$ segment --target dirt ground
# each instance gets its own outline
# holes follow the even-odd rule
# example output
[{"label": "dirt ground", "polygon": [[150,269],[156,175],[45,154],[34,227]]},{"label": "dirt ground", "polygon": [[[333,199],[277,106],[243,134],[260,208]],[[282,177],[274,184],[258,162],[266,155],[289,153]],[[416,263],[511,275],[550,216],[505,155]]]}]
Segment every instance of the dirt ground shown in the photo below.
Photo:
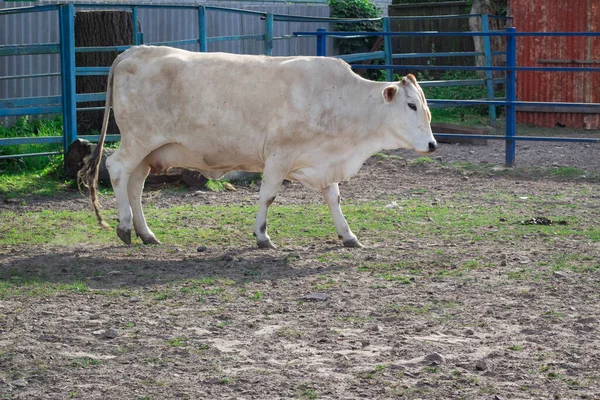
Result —
[{"label": "dirt ground", "polygon": [[[408,231],[388,238],[369,231],[356,231],[366,249],[345,249],[337,242],[316,237],[309,246],[284,245],[275,251],[207,245],[206,251],[198,252],[195,246],[110,246],[94,244],[94,238],[68,246],[0,246],[0,283],[10,281],[10,276],[45,275],[49,282],[64,284],[83,282],[92,290],[60,290],[50,295],[10,296],[0,301],[0,399],[291,399],[600,399],[600,302],[600,242],[574,236],[551,239],[535,230],[522,240],[493,241],[493,227],[482,226],[492,239],[477,241],[417,236]],[[522,206],[523,217],[567,212],[584,227],[597,226],[600,216],[600,187],[598,181],[519,178],[469,174],[433,163],[413,167],[394,157],[371,159],[352,180],[340,186],[345,200],[359,203],[420,197],[424,203],[441,202],[463,208],[466,216],[473,205],[501,205],[505,199],[495,195],[544,198],[539,210]],[[600,173],[598,145],[535,143],[518,149],[518,165],[572,166]],[[237,192],[207,193],[200,196],[146,192],[146,196],[159,208],[179,203],[240,203],[257,197],[257,188],[240,186]],[[502,163],[502,142],[492,142],[487,146],[442,145],[438,155],[446,162]],[[88,207],[86,199],[74,196],[28,199],[27,205],[3,204],[0,211],[82,210]],[[283,187],[277,200],[278,204],[321,204],[321,197],[293,183]],[[363,265],[389,265],[418,261],[422,272],[403,271],[406,280],[388,280]],[[558,271],[550,265],[562,256],[580,261],[591,268]],[[480,267],[461,269],[474,259]],[[397,152],[408,159],[413,154]]]}]

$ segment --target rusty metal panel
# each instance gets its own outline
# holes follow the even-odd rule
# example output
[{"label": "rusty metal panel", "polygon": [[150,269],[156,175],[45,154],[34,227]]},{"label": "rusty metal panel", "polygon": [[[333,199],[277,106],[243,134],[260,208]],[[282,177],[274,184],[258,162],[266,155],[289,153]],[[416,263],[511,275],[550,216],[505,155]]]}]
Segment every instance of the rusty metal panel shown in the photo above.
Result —
[{"label": "rusty metal panel", "polygon": [[[518,31],[538,32],[577,32],[598,31],[600,22],[600,0],[533,0],[529,1],[511,1],[511,8],[514,24]],[[600,74],[585,72],[562,72],[518,71],[517,76],[517,95],[519,100],[525,101],[586,102],[598,102],[600,98]],[[519,37],[517,43],[517,64],[521,66],[552,67],[600,66],[592,62],[600,60],[600,39],[583,37]],[[517,113],[518,122],[532,124],[539,126],[562,126],[591,129],[600,129],[600,119],[598,114],[544,112],[521,112]]]}]

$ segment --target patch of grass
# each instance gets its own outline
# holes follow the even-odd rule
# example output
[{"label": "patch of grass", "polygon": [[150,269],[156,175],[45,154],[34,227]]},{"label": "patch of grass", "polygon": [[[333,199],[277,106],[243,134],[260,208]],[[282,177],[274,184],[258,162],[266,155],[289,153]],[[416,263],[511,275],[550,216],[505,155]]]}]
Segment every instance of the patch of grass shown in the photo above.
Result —
[{"label": "patch of grass", "polygon": [[319,397],[318,393],[313,389],[311,388],[306,387],[306,385],[300,385],[298,388],[298,397],[301,399],[305,399],[309,400],[318,399]]},{"label": "patch of grass", "polygon": [[174,337],[168,340],[167,340],[166,344],[170,347],[182,347],[187,345],[189,340],[189,338],[181,337]]},{"label": "patch of grass", "polygon": [[508,347],[509,350],[516,351],[520,351],[524,349],[524,346],[522,345],[516,344]]},{"label": "patch of grass", "polygon": [[416,166],[421,165],[425,165],[430,164],[435,162],[432,158],[428,157],[419,157],[415,159],[410,161],[410,165],[414,165]]},{"label": "patch of grass", "polygon": [[226,181],[209,179],[206,183],[205,186],[208,190],[215,192],[219,192],[227,190],[226,187]]},{"label": "patch of grass", "polygon": [[[397,200],[402,212],[386,209],[384,202],[365,202],[344,204],[344,212],[353,230],[361,232],[363,237],[378,236],[403,240],[409,231],[412,238],[426,240],[434,233],[436,240],[460,241],[497,243],[502,240],[513,241],[532,234],[552,239],[563,237],[600,242],[600,225],[565,217],[569,225],[543,226],[527,226],[519,223],[523,218],[523,213],[544,199],[530,199],[525,203],[514,200],[510,203],[491,206],[485,203],[476,203],[471,205],[468,213],[464,213],[463,198],[434,205],[423,199],[428,193],[424,193],[416,198]],[[150,201],[144,212],[151,228],[164,243],[176,243],[181,246],[196,244],[200,242],[224,246],[244,246],[255,245],[252,230],[257,208],[240,205],[183,205],[166,208],[154,207]],[[0,237],[5,245],[33,245],[44,244],[65,245],[90,242],[112,244],[121,244],[113,229],[107,230],[99,227],[91,211],[59,211],[44,210],[33,212],[4,212],[0,214]],[[273,231],[278,231],[273,240],[296,245],[305,245],[325,237],[332,237],[335,233],[333,222],[326,205],[304,205],[272,205],[269,224]],[[338,251],[320,254],[317,259],[322,262],[338,262],[341,257]],[[112,221],[117,217],[116,210],[103,210],[105,220]],[[469,272],[469,268],[479,268],[479,265],[457,266],[459,273]],[[449,264],[439,254],[440,265]],[[416,269],[423,267],[411,261],[410,266]],[[585,261],[586,265],[597,266],[590,261]],[[481,267],[488,267],[485,263],[478,261]],[[391,264],[399,269],[404,266]]]},{"label": "patch of grass", "polygon": [[174,298],[175,297],[175,293],[172,289],[166,288],[167,289],[162,289],[156,292],[154,292],[153,297],[156,300],[160,301]]},{"label": "patch of grass", "polygon": [[228,326],[232,325],[233,322],[229,320],[222,320],[224,321],[219,321],[216,325],[217,328],[223,329]]},{"label": "patch of grass", "polygon": [[544,318],[552,320],[560,320],[564,318],[564,313],[552,310],[550,310],[543,313],[542,316]]},{"label": "patch of grass", "polygon": [[0,277],[0,299],[4,299],[21,296],[30,297],[51,297],[60,292],[81,293],[87,293],[91,291],[85,283],[78,281],[71,283],[55,283],[45,282],[43,278],[38,279],[32,278],[25,278],[18,276],[12,276],[7,279]]},{"label": "patch of grass", "polygon": [[260,291],[256,291],[256,293],[255,293],[251,296],[251,300],[252,299],[256,301],[260,301],[262,298],[262,293]]},{"label": "patch of grass", "polygon": [[92,366],[101,364],[101,361],[93,359],[94,358],[88,357],[78,357],[80,358],[76,358],[71,361],[70,366],[76,368],[88,368]]},{"label": "patch of grass", "polygon": [[402,284],[409,284],[413,283],[413,279],[412,281],[409,277],[402,275],[398,275],[391,273],[387,273],[385,274],[380,274],[379,277],[386,280],[386,281],[395,282]]},{"label": "patch of grass", "polygon": [[553,380],[559,379],[562,376],[558,373],[552,371],[547,374],[548,379]]},{"label": "patch of grass", "polygon": [[447,167],[469,175],[488,176],[502,176],[514,178],[531,179],[546,179],[569,180],[581,179],[587,181],[596,181],[600,180],[600,174],[593,171],[589,171],[576,167],[536,167],[530,166],[522,167],[500,168],[496,165],[483,163],[477,164],[461,162],[454,162],[450,164],[442,164]]},{"label": "patch of grass", "polygon": [[293,328],[289,327],[282,327],[276,331],[276,336],[280,337],[281,338],[289,338],[287,339],[294,338],[299,338],[303,336],[301,332]]}]

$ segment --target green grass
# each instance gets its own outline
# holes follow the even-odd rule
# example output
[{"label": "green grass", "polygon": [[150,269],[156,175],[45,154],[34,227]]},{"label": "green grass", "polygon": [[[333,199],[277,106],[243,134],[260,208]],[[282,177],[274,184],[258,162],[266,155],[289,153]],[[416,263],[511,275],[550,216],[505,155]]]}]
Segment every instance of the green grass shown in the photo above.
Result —
[{"label": "green grass", "polygon": [[[522,225],[523,215],[535,215],[537,203],[544,203],[544,199],[529,198],[526,203],[514,198],[504,204],[491,206],[485,203],[471,205],[467,214],[458,200],[435,206],[421,198],[398,200],[399,209],[386,209],[383,202],[346,203],[343,208],[351,227],[367,240],[384,236],[403,240],[407,233],[416,238],[428,238],[434,232],[438,240],[467,240],[472,243],[483,242],[513,241],[526,236],[536,235],[547,240],[563,237],[588,240],[595,242],[600,241],[600,226],[563,215],[546,215],[553,220],[566,220],[568,225]],[[146,207],[146,215],[150,227],[164,243],[175,243],[179,245],[192,245],[199,242],[234,246],[253,244],[252,228],[257,208],[238,205],[181,205],[168,208],[156,208],[151,204]],[[0,239],[4,245],[38,244],[69,245],[73,243],[93,243],[116,244],[120,243],[114,232],[116,209],[104,209],[104,218],[114,227],[108,230],[99,227],[91,211],[48,210],[25,212],[6,211],[0,214]],[[326,205],[276,205],[271,208],[269,223],[274,241],[300,245],[311,243],[318,239],[336,237],[332,219]],[[339,253],[331,252],[319,255],[319,262],[339,261]],[[467,264],[458,269],[463,270],[486,267],[490,265]],[[597,264],[589,260],[585,263],[591,268],[597,268]]]},{"label": "green grass", "polygon": [[101,362],[90,357],[81,357],[72,360],[70,366],[76,368],[89,368],[89,367],[101,364]]},{"label": "green grass", "polygon": [[172,347],[181,347],[186,346],[189,340],[188,338],[182,337],[175,337],[170,339],[166,341],[167,346]]},{"label": "green grass", "polygon": [[61,292],[76,293],[86,293],[91,292],[89,288],[84,282],[64,283],[54,283],[48,282],[42,279],[36,280],[24,279],[18,276],[9,276],[0,276],[0,300],[17,296],[32,297],[51,297]]},{"label": "green grass", "polygon": [[456,162],[447,165],[448,168],[459,171],[466,175],[501,176],[513,178],[542,179],[550,179],[565,180],[582,179],[588,181],[595,181],[600,180],[600,174],[592,171],[587,171],[577,167],[562,166],[549,168],[545,167],[521,167],[503,168],[499,169],[496,165],[492,164],[480,163],[476,164],[461,162]]}]

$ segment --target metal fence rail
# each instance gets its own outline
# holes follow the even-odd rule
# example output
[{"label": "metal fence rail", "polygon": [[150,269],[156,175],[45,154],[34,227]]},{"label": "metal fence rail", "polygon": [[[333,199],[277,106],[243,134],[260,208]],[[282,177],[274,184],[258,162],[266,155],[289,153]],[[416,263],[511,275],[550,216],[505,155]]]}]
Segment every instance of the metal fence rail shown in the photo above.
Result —
[{"label": "metal fence rail", "polygon": [[377,54],[379,58],[383,57],[386,61],[386,65],[353,65],[353,68],[386,69],[388,81],[394,70],[429,70],[502,71],[506,71],[506,98],[501,100],[427,100],[433,105],[445,105],[450,106],[473,105],[504,106],[506,110],[506,130],[504,136],[492,135],[467,135],[434,133],[436,137],[452,137],[498,139],[506,141],[505,154],[505,162],[507,166],[513,166],[515,162],[517,140],[577,142],[599,143],[600,139],[594,138],[538,137],[522,136],[517,136],[516,121],[516,107],[524,105],[531,106],[566,107],[586,107],[590,110],[595,109],[600,114],[600,103],[531,102],[517,101],[516,94],[516,71],[523,71],[588,72],[600,73],[600,67],[519,67],[516,63],[517,48],[516,43],[517,37],[531,36],[536,37],[549,36],[600,37],[600,32],[517,32],[515,28],[508,28],[504,31],[472,32],[388,32],[384,27],[384,32],[328,32],[324,29],[319,29],[315,32],[293,32],[297,36],[316,36],[317,52],[320,56],[326,56],[327,52],[324,42],[326,37],[338,37],[342,38],[355,37],[381,36],[387,39],[396,36],[483,36],[487,37],[498,36],[506,38],[506,66],[444,66],[414,65],[406,66],[394,65],[391,61],[394,57],[388,44],[384,46],[383,55]]}]

